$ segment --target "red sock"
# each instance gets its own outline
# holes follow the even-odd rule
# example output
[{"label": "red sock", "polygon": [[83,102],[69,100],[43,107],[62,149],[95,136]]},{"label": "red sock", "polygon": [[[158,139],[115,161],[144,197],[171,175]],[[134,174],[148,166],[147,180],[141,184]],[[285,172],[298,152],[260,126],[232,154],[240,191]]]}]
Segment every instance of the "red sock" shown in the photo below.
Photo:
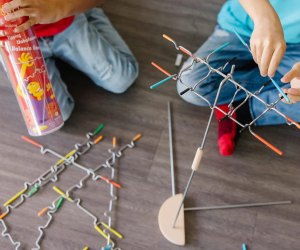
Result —
[{"label": "red sock", "polygon": [[[218,121],[218,141],[219,151],[221,155],[225,156],[229,156],[233,154],[235,147],[235,139],[237,132],[237,127],[236,123],[229,118],[221,119],[225,117],[225,116],[221,111],[217,110],[216,111],[216,117]],[[227,113],[229,110],[228,105],[222,105],[218,107]],[[236,118],[236,114],[231,115],[235,118]]]}]

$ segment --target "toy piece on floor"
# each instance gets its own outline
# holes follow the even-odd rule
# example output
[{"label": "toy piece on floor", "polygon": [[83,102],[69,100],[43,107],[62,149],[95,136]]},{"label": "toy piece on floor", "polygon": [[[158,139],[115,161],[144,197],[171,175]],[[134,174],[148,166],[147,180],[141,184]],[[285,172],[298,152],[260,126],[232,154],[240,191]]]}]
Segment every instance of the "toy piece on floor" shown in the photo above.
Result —
[{"label": "toy piece on floor", "polygon": [[[26,141],[40,149],[42,154],[49,152],[60,159],[55,165],[51,166],[51,169],[43,174],[36,180],[30,183],[26,182],[24,184],[25,188],[20,191],[5,203],[6,212],[0,214],[0,221],[4,229],[1,234],[4,237],[8,238],[13,246],[17,249],[21,246],[21,242],[18,242],[13,239],[3,219],[13,210],[22,204],[23,204],[26,199],[31,197],[38,192],[40,188],[51,182],[56,182],[58,179],[58,175],[64,170],[65,166],[73,165],[86,172],[86,175],[75,185],[70,188],[65,192],[55,186],[54,190],[61,195],[52,202],[51,206],[42,209],[37,213],[40,217],[47,214],[48,218],[47,222],[45,225],[38,228],[40,233],[35,243],[36,247],[32,249],[41,249],[40,243],[44,235],[44,230],[49,227],[54,215],[61,207],[65,199],[77,205],[80,209],[92,217],[97,218],[80,205],[80,199],[73,200],[70,195],[70,192],[80,189],[84,186],[84,182],[90,178],[94,181],[100,179],[106,182],[110,185],[110,192],[111,198],[109,202],[109,208],[104,214],[108,219],[107,223],[94,220],[94,227],[102,236],[108,240],[107,245],[111,246],[112,250],[114,249],[115,243],[110,240],[110,232],[119,238],[123,238],[123,235],[111,227],[111,222],[112,220],[110,214],[112,210],[112,202],[117,199],[112,190],[113,190],[122,186],[114,181],[114,166],[118,158],[122,157],[125,150],[129,148],[131,149],[135,147],[135,143],[141,138],[141,134],[136,135],[131,141],[131,142],[123,146],[119,150],[115,150],[116,146],[116,138],[113,139],[113,150],[108,151],[112,154],[105,162],[98,165],[95,169],[91,169],[76,163],[75,160],[81,155],[85,154],[90,150],[92,146],[100,142],[104,136],[100,136],[95,139],[95,136],[103,129],[104,125],[102,123],[93,133],[89,132],[86,136],[86,140],[82,143],[75,144],[75,149],[70,151],[65,157],[50,149],[44,148],[44,146],[37,142],[27,137],[21,137]],[[110,178],[105,177],[95,173],[103,168],[107,168],[111,170],[111,174]]]},{"label": "toy piece on floor", "polygon": [[242,208],[246,208],[261,207],[267,206],[282,205],[288,205],[292,204],[292,201],[278,201],[276,202],[270,202],[252,203],[243,204],[227,205],[211,206],[201,207],[197,207],[185,208],[184,211],[201,211],[214,210],[218,210]]},{"label": "toy piece on floor", "polygon": [[[72,199],[70,194],[75,192],[75,190],[82,189],[87,181],[91,176],[93,181],[98,179],[92,177],[94,176],[89,173],[80,180],[79,183],[71,187],[65,192],[54,186],[54,190],[63,197],[74,204],[83,212],[89,216],[93,219],[94,228],[101,236],[107,240],[107,246],[111,246],[112,250],[120,248],[115,248],[115,242],[111,238],[111,233],[122,240],[123,235],[116,230],[111,227],[111,222],[112,202],[116,200],[117,198],[112,191],[116,186],[112,184],[113,182],[116,160],[123,156],[124,151],[129,148],[131,149],[135,147],[135,142],[139,140],[142,135],[138,133],[131,141],[131,142],[121,147],[118,151],[114,152],[110,149],[108,151],[112,154],[105,162],[100,164],[94,169],[89,170],[95,173],[102,168],[107,168],[111,170],[111,175],[112,179],[110,181],[110,192],[111,198],[109,202],[109,210],[104,213],[104,216],[108,218],[108,222],[106,223],[98,219],[98,217],[81,205],[81,199]],[[55,209],[55,205],[54,205],[59,198],[57,198],[53,203],[52,201],[52,206],[43,209],[39,212],[46,211],[44,214],[47,212],[48,220],[44,226],[39,227],[40,234],[36,242],[36,246],[35,250],[41,249],[40,243],[45,231],[50,225],[54,217]],[[113,138],[113,150],[116,146],[116,138]]]},{"label": "toy piece on floor", "polygon": [[[113,250],[112,246],[110,245],[108,245],[104,247],[103,246],[102,250]],[[119,250],[118,248],[117,250]]]},{"label": "toy piece on floor", "polygon": [[179,53],[178,53],[176,57],[175,64],[176,67],[179,67],[182,63],[183,58],[183,54]]},{"label": "toy piece on floor", "polygon": [[[108,179],[108,178],[101,175],[96,175],[93,170],[75,162],[73,158],[77,158],[73,156],[76,154],[76,150],[73,150],[68,153],[65,157],[61,155],[55,151],[48,148],[46,148],[42,145],[39,144],[40,146],[41,152],[43,154],[47,153],[47,152],[61,159],[55,164],[58,165],[59,165],[64,162],[71,164],[77,167],[82,170],[87,172],[88,174],[92,175],[93,180],[97,180],[100,179],[108,183],[109,184],[111,184],[118,188],[122,187],[121,186],[120,184]],[[37,145],[38,143],[35,142],[31,139],[27,137],[23,136],[22,138],[26,141],[34,145]]]},{"label": "toy piece on floor", "polygon": [[158,218],[158,222],[161,232],[168,240],[174,244],[182,246],[185,245],[185,232],[184,211],[182,206],[178,213],[178,221],[175,227],[173,225],[173,221],[176,216],[176,210],[173,208],[178,208],[183,198],[183,194],[176,194],[175,178],[174,169],[173,145],[172,126],[172,117],[171,104],[169,101],[168,106],[168,123],[169,139],[170,161],[171,178],[172,190],[172,196],[165,201],[160,208]]},{"label": "toy piece on floor", "polygon": [[[111,233],[118,237],[118,238],[123,239],[123,235],[116,231],[117,230],[112,229],[112,210],[114,203],[118,198],[117,196],[115,187],[112,185],[110,185],[110,193],[109,191],[110,198],[108,206],[108,209],[104,212],[104,216],[105,216],[107,220],[107,224],[103,222],[101,222],[101,224],[104,228],[104,232],[108,234],[107,243],[105,247],[104,248],[110,249],[112,248],[111,241],[110,237]],[[117,146],[118,148],[117,138],[113,136],[112,143],[112,148],[107,151],[111,154],[112,160],[110,164],[110,162],[106,162],[106,164],[111,170],[110,178],[111,180],[115,179],[115,170],[117,170],[113,167],[115,164],[117,156]]]},{"label": "toy piece on floor", "polygon": [[212,206],[204,207],[184,208],[184,201],[188,192],[190,186],[194,175],[200,165],[203,154],[203,150],[208,131],[208,129],[212,119],[212,114],[210,117],[201,146],[198,149],[194,160],[192,164],[192,171],[189,179],[184,191],[183,195],[179,194],[175,195],[175,183],[173,159],[173,147],[172,136],[171,117],[170,104],[168,104],[168,113],[169,135],[169,141],[170,153],[172,193],[172,197],[168,198],[162,205],[159,211],[158,217],[158,221],[161,232],[166,239],[172,243],[181,246],[185,245],[185,236],[184,213],[186,211],[199,211],[210,210],[242,208],[258,207],[280,205],[285,205],[292,204],[292,201],[265,202],[263,203],[253,203],[232,205],[228,205]]},{"label": "toy piece on floor", "polygon": [[[59,174],[61,174],[69,163],[64,161],[59,164],[57,163],[54,165],[47,171],[40,176],[35,180],[31,182],[24,182],[24,188],[11,198],[4,203],[5,212],[0,215],[0,220],[4,228],[2,232],[2,236],[7,238],[10,240],[11,244],[15,246],[15,249],[18,249],[21,245],[21,243],[13,240],[3,219],[8,215],[14,210],[20,206],[29,198],[36,194],[42,187],[46,185],[50,182],[57,182]],[[80,145],[86,145],[86,148],[84,149],[85,153],[91,148],[91,146],[96,144],[100,142],[103,136],[99,136],[96,140],[92,139],[104,128],[104,124],[100,124],[100,126],[92,133],[90,132],[86,134],[87,139]],[[23,137],[23,139],[32,144],[36,147],[41,148],[41,144],[34,141],[27,137]],[[79,155],[80,149],[76,150],[76,154],[75,153],[71,154],[77,158],[77,154]],[[46,210],[41,211],[39,216],[48,211]]]},{"label": "toy piece on floor", "polygon": [[[49,170],[44,173],[38,178],[32,182],[24,182],[24,188],[11,198],[4,203],[4,207],[8,207],[8,209],[13,209],[18,207],[24,202],[26,198],[31,197],[39,191],[40,187],[44,186],[51,181],[56,181],[58,176],[64,169],[66,164],[71,162],[67,159],[58,161],[55,165],[51,166],[50,170]],[[43,146],[35,141],[27,137],[23,136],[22,135],[22,139],[41,149],[41,153],[43,154],[50,151],[47,149],[45,151]],[[85,143],[93,143],[94,145],[100,142],[100,138],[102,140],[103,136],[100,136],[92,142],[90,141],[90,137]],[[73,150],[63,158],[68,158],[74,155],[79,152]],[[92,135],[94,136],[98,134],[103,128],[103,124],[101,124],[96,131],[98,132]],[[13,206],[9,207],[9,205],[13,204],[16,200],[20,200]],[[56,152],[50,150],[53,153],[57,156],[60,155],[56,153]]]},{"label": "toy piece on floor", "polygon": [[248,248],[246,244],[242,244],[242,250],[248,250]]}]

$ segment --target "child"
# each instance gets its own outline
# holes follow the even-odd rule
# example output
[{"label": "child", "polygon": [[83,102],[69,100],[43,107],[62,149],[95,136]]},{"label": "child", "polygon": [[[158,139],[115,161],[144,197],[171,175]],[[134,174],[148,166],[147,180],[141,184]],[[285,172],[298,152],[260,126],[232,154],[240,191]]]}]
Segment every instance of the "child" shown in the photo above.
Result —
[{"label": "child", "polygon": [[[102,10],[95,7],[103,3],[103,0],[83,0],[67,1],[51,0],[47,1],[17,0],[13,0],[3,5],[1,10],[6,14],[4,18],[8,21],[14,21],[21,17],[25,16],[29,17],[28,21],[17,27],[15,32],[21,32],[33,26],[39,40],[40,47],[44,57],[51,82],[64,119],[68,119],[74,107],[74,101],[60,75],[60,73],[55,64],[55,57],[63,60],[84,73],[97,85],[108,91],[119,94],[127,90],[132,84],[138,76],[138,65],[136,60],[132,53],[110,22]],[[5,40],[5,31],[1,30],[0,36],[0,40]]]},{"label": "child", "polygon": [[[234,62],[236,66],[234,78],[253,93],[269,80],[266,76],[273,77],[277,83],[296,83],[300,78],[300,9],[299,0],[289,0],[288,2],[280,0],[229,0],[224,5],[218,17],[218,23],[214,32],[195,54],[199,57],[206,57],[212,50],[229,41],[230,45],[210,58],[210,64],[215,68],[222,66],[230,59],[237,58]],[[222,155],[230,155],[234,152],[237,128],[235,123],[229,119],[221,119],[225,116],[220,112],[216,112],[218,123],[218,142],[219,150]],[[300,121],[300,90],[294,87],[285,90],[292,102],[298,104],[288,105],[282,102],[277,105],[279,110],[296,121]],[[242,123],[246,124],[265,110],[265,106],[252,98],[233,115]],[[220,82],[222,78],[214,73],[198,87],[197,92],[213,103]],[[197,63],[192,70],[183,75],[182,79],[185,83],[194,84],[207,74],[207,68]],[[218,104],[221,109],[228,112],[228,104],[232,98],[236,88],[231,84],[225,84],[221,93]],[[269,112],[256,121],[255,125],[269,125],[282,124],[287,122],[274,112]],[[279,91],[270,83],[259,95],[260,98],[269,103],[278,99]],[[203,106],[208,104],[189,92],[181,96],[187,101],[196,105]],[[250,46],[252,55],[232,31],[233,29],[237,31]],[[242,101],[244,97],[242,91],[237,96],[237,101]],[[184,90],[183,84],[178,83],[178,93]],[[192,59],[190,58],[183,67],[189,65]]]}]

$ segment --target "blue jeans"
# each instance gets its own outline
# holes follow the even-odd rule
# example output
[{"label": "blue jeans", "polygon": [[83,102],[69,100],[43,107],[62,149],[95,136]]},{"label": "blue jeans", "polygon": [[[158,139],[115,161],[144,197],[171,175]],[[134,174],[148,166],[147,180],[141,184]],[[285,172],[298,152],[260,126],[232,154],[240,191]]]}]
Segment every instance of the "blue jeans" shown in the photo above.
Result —
[{"label": "blue jeans", "polygon": [[[215,54],[212,55],[209,61],[212,67],[217,68],[222,66],[229,60],[236,57],[234,63],[236,67],[234,75],[234,79],[246,88],[253,93],[259,89],[262,85],[268,81],[268,78],[263,78],[260,74],[259,70],[250,53],[244,45],[240,41],[235,34],[224,30],[217,26],[215,30],[205,43],[194,53],[198,57],[204,58],[216,48],[225,43],[230,42],[229,46]],[[280,82],[281,77],[290,70],[295,63],[300,61],[300,44],[287,44],[287,50],[274,78],[281,87],[284,85]],[[207,99],[213,104],[220,83],[223,78],[216,74],[211,74],[196,90],[198,93]],[[192,71],[184,73],[182,77],[183,82],[190,84],[191,87],[208,73],[206,65],[195,64]],[[300,103],[289,105],[281,102],[277,104],[278,110],[296,121],[300,121]],[[287,121],[272,110],[257,120],[255,125],[268,125],[283,124]],[[268,84],[258,96],[266,102],[269,103],[275,102],[278,98],[279,92],[272,84]],[[218,104],[229,104],[236,90],[233,84],[226,83],[221,91]],[[250,111],[252,118],[259,116],[267,107],[252,97],[249,100]],[[186,101],[199,106],[207,106],[206,102],[202,100],[191,92],[188,92],[181,97]],[[245,98],[245,93],[241,90],[236,97],[237,101]],[[187,88],[178,82],[177,87],[179,93]],[[183,67],[191,64],[192,59],[190,57],[185,63]],[[249,44],[249,37],[243,37],[248,44]],[[285,87],[289,87],[289,85],[285,85]]]},{"label": "blue jeans", "polygon": [[63,116],[64,120],[68,119],[74,107],[74,101],[61,77],[60,73],[55,64],[55,58],[58,58],[69,64],[76,69],[84,73],[97,85],[108,91],[119,94],[127,90],[132,84],[138,76],[138,63],[129,48],[112,25],[104,13],[101,8],[95,8],[83,14],[78,15],[70,26],[62,32],[52,37],[39,38],[39,43],[46,63],[49,76],[52,83],[55,94]]}]

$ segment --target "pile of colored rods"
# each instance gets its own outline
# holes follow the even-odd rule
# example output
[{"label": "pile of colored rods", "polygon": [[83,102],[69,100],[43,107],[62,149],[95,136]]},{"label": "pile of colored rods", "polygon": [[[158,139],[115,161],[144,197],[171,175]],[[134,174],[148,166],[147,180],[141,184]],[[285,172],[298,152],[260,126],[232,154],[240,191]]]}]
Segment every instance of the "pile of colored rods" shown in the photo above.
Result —
[{"label": "pile of colored rods", "polygon": [[[48,220],[45,226],[40,226],[39,229],[40,234],[33,249],[41,249],[40,242],[44,235],[44,231],[50,224],[53,218],[53,214],[57,212],[62,206],[65,200],[66,200],[74,204],[94,220],[94,228],[99,234],[107,240],[107,244],[104,249],[114,250],[115,243],[111,239],[110,232],[120,239],[124,236],[115,229],[111,227],[111,217],[107,214],[111,213],[112,207],[112,202],[118,198],[114,194],[114,188],[121,188],[121,185],[113,180],[114,174],[114,166],[116,159],[121,157],[127,148],[133,148],[135,144],[142,136],[141,134],[136,135],[131,141],[130,143],[122,147],[118,151],[114,151],[117,146],[117,138],[113,136],[112,149],[109,149],[110,157],[105,162],[105,164],[98,165],[95,169],[91,169],[76,163],[75,161],[79,156],[88,152],[92,146],[100,142],[104,137],[101,135],[95,139],[91,138],[95,136],[105,127],[102,123],[93,133],[88,132],[87,137],[84,143],[77,143],[74,150],[63,156],[51,149],[47,149],[39,143],[27,137],[22,136],[23,140],[40,149],[41,154],[50,153],[60,158],[50,170],[43,174],[36,180],[30,183],[25,181],[24,188],[4,203],[4,206],[6,211],[0,214],[0,221],[5,229],[2,232],[2,236],[8,238],[13,246],[17,249],[21,246],[21,242],[17,242],[13,240],[12,236],[8,231],[7,227],[3,219],[19,206],[24,203],[25,200],[32,197],[39,191],[42,186],[46,185],[49,181],[56,182],[57,180],[57,175],[61,173],[64,169],[62,166],[69,165],[76,166],[82,170],[86,171],[87,175],[80,180],[79,183],[67,190],[67,192],[62,191],[59,187],[53,185],[53,190],[60,195],[58,198],[53,201],[51,206],[41,209],[38,213],[39,217],[44,216],[46,213],[48,216]],[[99,179],[104,181],[110,185],[111,189],[111,199],[109,202],[109,209],[104,214],[108,219],[108,223],[101,221],[94,215],[80,204],[81,200],[71,198],[69,194],[71,192],[75,189],[79,189],[83,187],[83,184],[90,176],[94,182]],[[112,173],[110,178],[94,173],[104,167],[110,169]]]}]

